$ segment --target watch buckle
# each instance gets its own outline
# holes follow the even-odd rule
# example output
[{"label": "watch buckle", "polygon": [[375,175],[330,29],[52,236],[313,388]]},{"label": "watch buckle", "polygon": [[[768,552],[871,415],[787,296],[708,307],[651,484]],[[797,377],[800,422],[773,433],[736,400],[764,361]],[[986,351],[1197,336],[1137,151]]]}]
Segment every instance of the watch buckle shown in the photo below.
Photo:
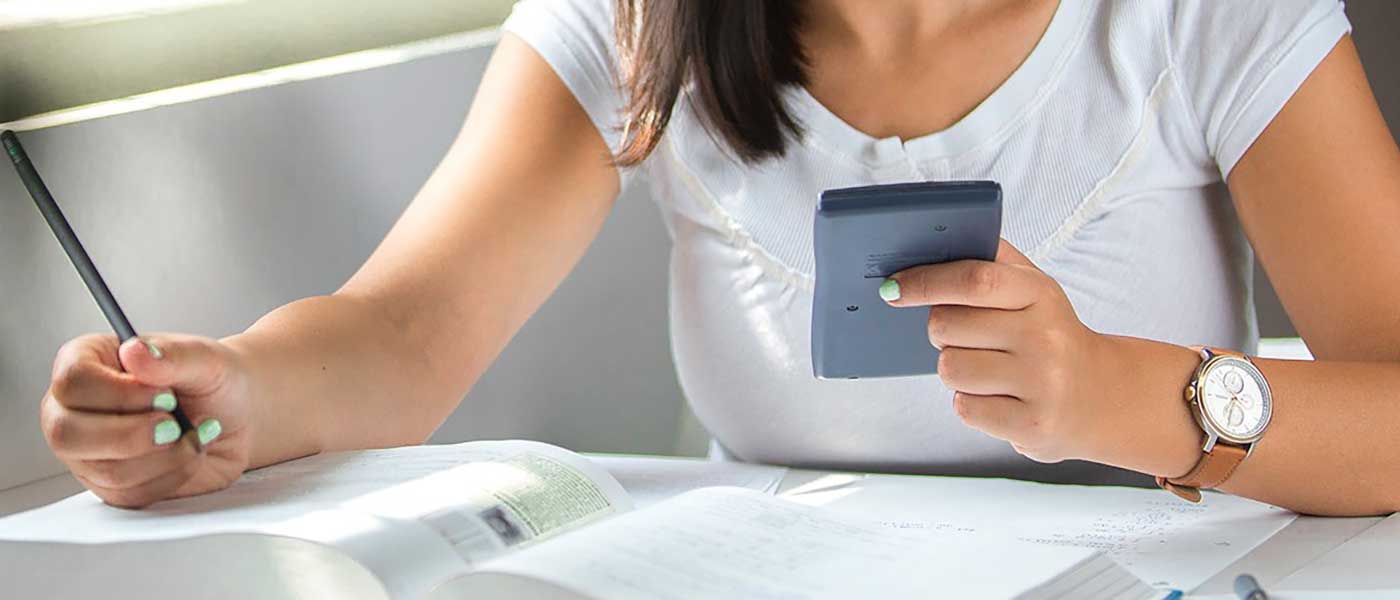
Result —
[{"label": "watch buckle", "polygon": [[1155,478],[1158,486],[1173,493],[1179,497],[1191,503],[1199,503],[1203,500],[1201,492],[1198,488],[1176,484],[1163,477],[1159,476]]}]

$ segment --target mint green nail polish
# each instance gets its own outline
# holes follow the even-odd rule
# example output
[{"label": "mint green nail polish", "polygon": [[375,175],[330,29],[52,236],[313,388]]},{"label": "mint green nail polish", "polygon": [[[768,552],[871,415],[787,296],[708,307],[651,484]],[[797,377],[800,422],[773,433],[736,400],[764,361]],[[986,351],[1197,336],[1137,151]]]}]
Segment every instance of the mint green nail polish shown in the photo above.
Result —
[{"label": "mint green nail polish", "polygon": [[886,279],[879,288],[879,294],[882,299],[889,302],[900,300],[901,294],[899,283],[893,279]]},{"label": "mint green nail polish", "polygon": [[222,433],[222,427],[220,422],[216,419],[207,419],[198,425],[197,431],[201,445],[207,445],[217,438]]},{"label": "mint green nail polish", "polygon": [[149,341],[144,341],[146,347],[151,356],[157,360],[162,359],[164,355],[160,348],[153,343]]},{"label": "mint green nail polish", "polygon": [[157,394],[153,399],[152,404],[155,409],[166,412],[171,412],[177,407],[177,400],[175,396],[172,392],[167,391]]},{"label": "mint green nail polish", "polygon": [[172,419],[166,419],[158,423],[154,429],[154,443],[159,446],[169,444],[175,441],[179,438],[181,433],[179,425]]}]

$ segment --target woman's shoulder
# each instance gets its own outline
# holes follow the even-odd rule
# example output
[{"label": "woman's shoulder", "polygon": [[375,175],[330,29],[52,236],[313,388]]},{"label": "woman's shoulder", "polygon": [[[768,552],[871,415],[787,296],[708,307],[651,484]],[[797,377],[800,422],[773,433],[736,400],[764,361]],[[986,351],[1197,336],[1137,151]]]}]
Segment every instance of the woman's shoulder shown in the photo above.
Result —
[{"label": "woman's shoulder", "polygon": [[514,5],[512,12],[502,28],[508,31],[518,32],[523,30],[540,31],[545,34],[565,38],[568,42],[611,46],[613,42],[615,4],[616,0],[521,0]]},{"label": "woman's shoulder", "polygon": [[1120,2],[1116,0],[1061,0],[1065,2],[1089,2],[1104,18],[1099,20],[1099,27],[1111,30],[1102,33],[1109,36],[1126,35],[1142,40],[1142,36],[1153,34],[1168,41],[1174,51],[1185,52],[1206,47],[1239,47],[1272,43],[1293,30],[1303,29],[1330,18],[1345,17],[1343,2],[1339,0],[1136,0],[1132,2]]},{"label": "woman's shoulder", "polygon": [[1172,16],[1179,18],[1202,18],[1209,19],[1224,16],[1237,20],[1238,25],[1246,25],[1251,21],[1262,21],[1280,17],[1297,16],[1317,12],[1323,12],[1343,9],[1343,0],[1154,0],[1156,4],[1165,7]]},{"label": "woman's shoulder", "polygon": [[614,0],[520,0],[514,6],[511,14],[502,26],[502,30],[521,39],[543,58],[580,103],[611,149],[619,146],[621,128],[619,117],[623,104],[614,33]]},{"label": "woman's shoulder", "polygon": [[[1267,125],[1317,65],[1351,29],[1341,0],[1149,0],[1137,6],[1151,9],[1151,16],[1138,22],[1150,22],[1164,48],[1167,62],[1192,114],[1192,120],[1223,173],[1227,174],[1265,125]],[[1125,4],[1109,0],[1097,0],[1105,7]],[[1141,37],[1145,32],[1117,33]]]},{"label": "woman's shoulder", "polygon": [[1255,46],[1275,46],[1301,34],[1330,18],[1345,18],[1343,3],[1339,0],[1156,0],[1175,53],[1182,54],[1209,49],[1247,48]]}]

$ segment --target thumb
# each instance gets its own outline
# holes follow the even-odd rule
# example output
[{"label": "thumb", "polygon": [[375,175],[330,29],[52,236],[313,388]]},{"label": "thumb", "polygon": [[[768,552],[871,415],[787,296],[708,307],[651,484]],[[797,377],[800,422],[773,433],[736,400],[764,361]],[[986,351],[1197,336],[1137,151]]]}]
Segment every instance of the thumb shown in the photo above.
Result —
[{"label": "thumb", "polygon": [[192,336],[165,334],[156,334],[134,338],[122,344],[119,350],[119,358],[124,369],[141,383],[154,387],[165,388],[197,394],[211,394],[225,378],[228,362],[225,356],[223,347],[213,340]]},{"label": "thumb", "polygon": [[1001,263],[1012,264],[1030,267],[1039,270],[1033,262],[1029,259],[1009,242],[1003,238],[1000,242],[996,258],[996,262]]}]

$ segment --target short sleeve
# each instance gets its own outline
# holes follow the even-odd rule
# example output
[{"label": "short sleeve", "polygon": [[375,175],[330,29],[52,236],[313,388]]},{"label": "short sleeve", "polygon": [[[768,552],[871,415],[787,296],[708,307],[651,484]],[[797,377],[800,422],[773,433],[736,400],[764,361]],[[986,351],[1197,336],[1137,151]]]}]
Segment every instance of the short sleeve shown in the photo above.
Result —
[{"label": "short sleeve", "polygon": [[1177,0],[1172,9],[1171,50],[1187,100],[1191,103],[1208,148],[1225,178],[1312,72],[1351,28],[1340,0]]},{"label": "short sleeve", "polygon": [[[623,96],[617,69],[612,0],[519,0],[501,29],[518,36],[540,54],[574,95],[604,139],[610,149],[616,151],[621,143]],[[622,175],[625,184],[633,169],[624,169]]]}]

